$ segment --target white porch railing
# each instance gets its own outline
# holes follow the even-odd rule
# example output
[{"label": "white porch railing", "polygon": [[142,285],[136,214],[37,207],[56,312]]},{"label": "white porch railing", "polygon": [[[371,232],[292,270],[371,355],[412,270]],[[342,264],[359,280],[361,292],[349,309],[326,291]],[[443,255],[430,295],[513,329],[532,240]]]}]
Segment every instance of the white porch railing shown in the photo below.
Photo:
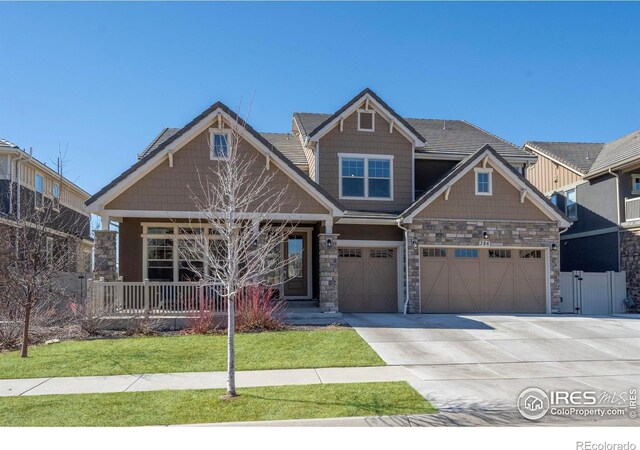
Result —
[{"label": "white porch railing", "polygon": [[640,220],[640,196],[635,198],[625,198],[625,221]]},{"label": "white porch railing", "polygon": [[211,311],[215,313],[226,314],[227,306],[223,285],[203,285],[197,282],[129,282],[115,281],[111,282],[90,280],[87,287],[88,300],[95,311],[101,311],[116,315],[186,315],[204,310]]}]

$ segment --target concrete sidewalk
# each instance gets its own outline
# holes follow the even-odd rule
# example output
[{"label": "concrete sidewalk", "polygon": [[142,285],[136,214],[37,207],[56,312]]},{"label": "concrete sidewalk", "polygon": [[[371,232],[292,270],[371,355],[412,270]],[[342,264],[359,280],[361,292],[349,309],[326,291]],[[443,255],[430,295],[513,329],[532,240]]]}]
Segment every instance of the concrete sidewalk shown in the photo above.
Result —
[{"label": "concrete sidewalk", "polygon": [[[169,390],[212,389],[226,387],[226,372],[188,372],[184,373],[168,373],[129,375],[11,379],[0,380],[0,396],[21,396],[126,392]],[[360,367],[239,371],[235,373],[237,388],[271,386],[371,382],[400,381],[419,381],[418,377],[402,366],[381,366],[379,367]]]}]

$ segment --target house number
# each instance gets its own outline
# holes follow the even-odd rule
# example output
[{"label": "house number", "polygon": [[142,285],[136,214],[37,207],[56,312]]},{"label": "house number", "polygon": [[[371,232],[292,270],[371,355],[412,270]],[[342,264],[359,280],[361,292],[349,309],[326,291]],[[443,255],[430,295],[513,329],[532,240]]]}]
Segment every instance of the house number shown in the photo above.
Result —
[{"label": "house number", "polygon": [[483,240],[479,241],[479,246],[484,247],[489,247],[491,246],[491,242],[487,240]]}]

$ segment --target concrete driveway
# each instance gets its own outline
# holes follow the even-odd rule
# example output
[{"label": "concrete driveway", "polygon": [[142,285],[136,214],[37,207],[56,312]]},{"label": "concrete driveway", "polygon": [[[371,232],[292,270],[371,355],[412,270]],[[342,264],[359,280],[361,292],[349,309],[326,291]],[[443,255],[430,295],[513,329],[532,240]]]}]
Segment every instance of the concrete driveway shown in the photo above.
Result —
[{"label": "concrete driveway", "polygon": [[[640,389],[640,320],[610,317],[506,315],[411,315],[387,314],[351,314],[344,317],[388,364],[405,366],[419,379],[411,384],[443,412],[471,414],[485,421],[489,414],[496,419],[495,423],[508,423],[510,417],[517,418],[516,401],[523,389],[536,387],[546,390],[592,390],[616,393],[634,388]],[[561,420],[547,415],[541,422]],[[581,419],[586,423],[599,419]],[[615,424],[620,424],[620,417],[616,417]],[[639,419],[628,424],[640,424]]]}]

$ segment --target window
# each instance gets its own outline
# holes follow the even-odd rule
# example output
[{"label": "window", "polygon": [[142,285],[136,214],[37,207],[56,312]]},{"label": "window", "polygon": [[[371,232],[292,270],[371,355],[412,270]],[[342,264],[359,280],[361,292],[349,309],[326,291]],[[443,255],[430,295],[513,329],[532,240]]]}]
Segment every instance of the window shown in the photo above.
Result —
[{"label": "window", "polygon": [[576,189],[571,189],[573,190],[566,191],[566,206],[565,211],[568,217],[573,220],[577,220],[577,210],[576,193]]},{"label": "window", "polygon": [[226,159],[228,156],[229,135],[225,133],[221,133],[211,132],[211,160],[220,159]]},{"label": "window", "polygon": [[35,204],[36,208],[40,208],[44,206],[44,198],[43,194],[44,190],[44,183],[42,175],[36,173],[35,178]]},{"label": "window", "polygon": [[393,258],[394,254],[394,250],[392,249],[373,249],[371,250],[370,251],[370,258],[379,259],[388,259]]},{"label": "window", "polygon": [[478,168],[475,169],[476,189],[475,191],[476,195],[492,195],[492,169],[482,169]]},{"label": "window", "polygon": [[340,198],[365,199],[375,199],[392,200],[392,157],[368,155],[364,156],[356,155],[340,155]]},{"label": "window", "polygon": [[447,251],[446,249],[438,248],[425,248],[427,249],[423,249],[423,257],[446,257],[447,255]]},{"label": "window", "polygon": [[498,259],[507,259],[511,258],[511,250],[500,249],[496,249],[494,250],[489,250],[488,254],[489,258]]},{"label": "window", "polygon": [[179,260],[178,271],[178,281],[197,281],[203,278],[204,260],[204,255],[202,255],[200,246],[192,239],[178,239],[178,255]]},{"label": "window", "polygon": [[303,277],[303,236],[290,236],[287,242],[288,259],[287,270],[287,277],[290,279],[299,278]]},{"label": "window", "polygon": [[478,256],[478,250],[476,249],[455,249],[454,254],[455,258],[477,258]]},{"label": "window", "polygon": [[349,248],[340,248],[338,252],[338,256],[342,258],[361,258],[362,254],[361,253],[361,249]]},{"label": "window", "polygon": [[375,131],[375,111],[371,110],[358,110],[358,131],[362,131],[373,132]]},{"label": "window", "polygon": [[157,239],[153,238],[147,240],[147,251],[148,271],[147,276],[150,281],[173,281],[173,239]]},{"label": "window", "polygon": [[520,250],[519,253],[519,257],[522,259],[541,259],[542,257],[542,251],[540,250]]},{"label": "window", "polygon": [[558,195],[555,193],[551,195],[550,200],[553,205],[557,207],[558,205]]},{"label": "window", "polygon": [[632,177],[632,194],[639,195],[640,195],[640,174],[633,174]]},{"label": "window", "polygon": [[54,209],[58,210],[60,206],[60,188],[58,183],[53,183],[52,190],[53,201],[53,205]]}]

